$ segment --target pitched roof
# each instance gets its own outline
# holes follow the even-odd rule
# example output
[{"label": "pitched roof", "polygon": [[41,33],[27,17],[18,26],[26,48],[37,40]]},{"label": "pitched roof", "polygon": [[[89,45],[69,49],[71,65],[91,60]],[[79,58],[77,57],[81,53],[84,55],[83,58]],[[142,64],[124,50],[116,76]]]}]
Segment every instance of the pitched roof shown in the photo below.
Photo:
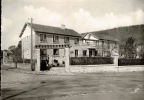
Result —
[{"label": "pitched roof", "polygon": [[[70,36],[74,36],[81,37],[79,33],[71,29],[66,29],[68,28],[63,29],[59,27],[48,26],[44,25],[36,24],[32,24],[32,27],[33,28],[35,32],[39,32],[53,34],[65,35]],[[19,37],[21,37],[27,25],[30,25],[31,27],[31,24],[30,23],[26,23],[23,28],[21,33]]]},{"label": "pitched roof", "polygon": [[109,40],[114,41],[119,41],[119,40],[115,38],[111,35],[103,31],[95,31],[93,32],[82,33],[81,35],[83,39],[87,34],[90,34],[98,38],[99,39]]},{"label": "pitched roof", "polygon": [[110,34],[106,33],[108,32],[102,31],[99,31],[95,32],[91,32],[89,33],[99,38],[100,39],[108,40],[115,41],[119,41],[119,40]]},{"label": "pitched roof", "polygon": [[80,34],[82,38],[83,38],[89,33],[82,33]]}]

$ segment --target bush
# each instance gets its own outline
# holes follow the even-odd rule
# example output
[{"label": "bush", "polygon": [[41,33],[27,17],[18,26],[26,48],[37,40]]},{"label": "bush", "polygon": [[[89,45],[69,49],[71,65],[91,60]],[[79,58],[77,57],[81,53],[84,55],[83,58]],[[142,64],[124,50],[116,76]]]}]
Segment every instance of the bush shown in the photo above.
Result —
[{"label": "bush", "polygon": [[70,60],[70,64],[73,65],[89,65],[102,64],[113,64],[113,58],[107,57],[71,57]]}]

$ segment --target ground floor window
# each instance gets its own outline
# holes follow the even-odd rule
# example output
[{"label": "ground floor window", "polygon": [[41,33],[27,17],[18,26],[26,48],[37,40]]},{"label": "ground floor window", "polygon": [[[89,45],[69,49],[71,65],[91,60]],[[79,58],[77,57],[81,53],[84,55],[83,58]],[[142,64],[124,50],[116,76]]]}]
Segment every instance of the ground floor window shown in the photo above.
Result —
[{"label": "ground floor window", "polygon": [[75,57],[78,57],[78,50],[75,50]]},{"label": "ground floor window", "polygon": [[97,50],[93,49],[89,49],[89,57],[92,57],[97,56],[98,53]]},{"label": "ground floor window", "polygon": [[83,56],[86,56],[87,54],[87,50],[83,50]]},{"label": "ground floor window", "polygon": [[40,42],[46,42],[46,34],[40,34]]},{"label": "ground floor window", "polygon": [[47,54],[47,50],[45,49],[41,49],[41,51],[40,49],[41,55],[46,55]]},{"label": "ground floor window", "polygon": [[53,49],[53,55],[59,55],[59,49]]},{"label": "ground floor window", "polygon": [[45,49],[40,49],[40,54],[41,60],[45,60],[47,56],[47,50]]}]

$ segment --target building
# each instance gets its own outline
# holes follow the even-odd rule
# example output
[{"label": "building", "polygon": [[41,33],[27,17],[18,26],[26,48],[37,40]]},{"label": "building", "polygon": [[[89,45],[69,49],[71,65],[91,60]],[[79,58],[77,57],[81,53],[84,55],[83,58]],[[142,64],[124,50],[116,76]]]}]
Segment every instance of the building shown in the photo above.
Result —
[{"label": "building", "polygon": [[126,58],[125,46],[126,42],[128,39],[128,38],[132,37],[136,40],[135,41],[136,46],[133,47],[136,47],[136,53],[135,53],[133,58],[143,58],[144,53],[143,49],[144,45],[144,24],[141,24],[139,25],[124,26],[115,28],[102,30],[93,32],[89,32],[92,34],[97,37],[104,38],[107,40],[114,40],[114,41],[118,39],[119,43],[118,41],[119,45],[119,57],[122,58]]},{"label": "building", "polygon": [[[118,46],[118,41],[104,36],[96,35],[96,36],[91,33],[88,33],[80,34],[77,32],[71,29],[66,28],[63,24],[61,27],[44,26],[46,25],[35,24],[25,23],[25,24],[21,32],[19,37],[21,38],[22,48],[22,58],[25,59],[31,59],[31,45],[32,47],[32,58],[33,60],[38,62],[38,59],[36,58],[41,58],[39,59],[40,64],[48,59],[49,59],[49,64],[53,64],[56,62],[57,62],[59,66],[64,65],[65,63],[65,48],[71,48],[69,49],[70,53],[70,57],[86,57],[105,56],[111,56],[111,51]],[[32,36],[31,38],[31,34],[32,32]]]},{"label": "building", "polygon": [[32,29],[33,53],[33,59],[36,60],[37,58],[37,50],[40,50],[40,59],[41,61],[45,60],[49,58],[49,64],[53,64],[55,60],[56,62],[57,60],[60,65],[64,64],[65,58],[65,50],[64,48],[68,47],[79,46],[81,43],[82,38],[81,38],[80,34],[79,34],[75,31],[71,29],[66,28],[64,25],[61,27],[55,27],[42,25],[38,24],[34,24],[26,23],[23,28],[21,33],[19,37],[21,38],[22,44],[22,58],[25,59],[30,59],[31,57],[31,29]]},{"label": "building", "polygon": [[3,50],[3,60],[2,58],[3,61],[2,62],[4,65],[10,63],[14,62],[13,61],[13,53],[9,50]]},{"label": "building", "polygon": [[96,56],[109,57],[111,56],[111,52],[115,49],[117,49],[117,53],[119,48],[119,43],[118,39],[113,38],[113,36],[111,36],[105,33],[97,32],[90,32],[86,33],[82,33],[81,36],[82,34],[82,38],[83,44],[84,44],[90,47],[87,48],[87,52],[89,52],[89,55],[90,57],[93,56],[91,57]]}]

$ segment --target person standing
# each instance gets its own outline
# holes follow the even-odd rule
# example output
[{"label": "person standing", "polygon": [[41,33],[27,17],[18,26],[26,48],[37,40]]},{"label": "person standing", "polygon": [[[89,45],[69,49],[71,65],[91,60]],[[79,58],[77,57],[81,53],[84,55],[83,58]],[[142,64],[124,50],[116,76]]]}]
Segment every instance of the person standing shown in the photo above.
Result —
[{"label": "person standing", "polygon": [[49,71],[49,68],[50,70],[49,66],[49,54],[46,60],[46,65]]}]

